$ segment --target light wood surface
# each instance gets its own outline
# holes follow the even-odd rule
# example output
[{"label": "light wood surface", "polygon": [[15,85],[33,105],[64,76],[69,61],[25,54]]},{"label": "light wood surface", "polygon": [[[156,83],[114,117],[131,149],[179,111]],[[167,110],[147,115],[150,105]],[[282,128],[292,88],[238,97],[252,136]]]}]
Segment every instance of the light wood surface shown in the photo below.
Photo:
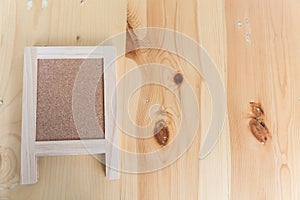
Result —
[{"label": "light wood surface", "polygon": [[[300,4],[297,0],[275,1],[244,0],[191,0],[185,1],[163,0],[154,1],[124,0],[106,1],[86,0],[82,1],[48,0],[48,6],[42,9],[42,1],[33,1],[32,9],[27,10],[27,0],[15,1],[4,0],[0,2],[0,95],[5,103],[0,109],[0,186],[4,189],[0,191],[0,197],[13,199],[168,199],[245,200],[249,199],[266,200],[296,200],[300,198],[299,126],[296,120],[300,118],[299,85],[300,42],[299,15]],[[211,114],[211,105],[209,93],[203,81],[187,62],[170,53],[159,51],[140,51],[129,54],[118,62],[123,67],[118,67],[118,77],[120,78],[138,65],[155,62],[168,65],[182,73],[185,80],[189,81],[199,101],[201,116],[197,137],[189,150],[176,162],[170,166],[155,172],[137,175],[123,172],[119,181],[106,181],[104,171],[96,160],[89,156],[77,156],[55,157],[39,159],[41,177],[38,185],[28,186],[16,186],[19,181],[22,79],[23,47],[31,45],[96,45],[109,36],[125,31],[126,27],[137,28],[146,26],[168,28],[183,32],[202,44],[215,62],[224,81],[228,97],[228,120],[216,148],[205,160],[199,160],[200,144],[209,125]],[[132,120],[141,126],[151,122],[148,112],[152,105],[156,103],[171,107],[169,119],[171,123],[170,140],[174,137],[180,109],[179,104],[188,101],[183,97],[178,103],[172,94],[165,89],[158,86],[145,86],[133,93],[129,108],[120,107],[119,120],[129,112]],[[261,103],[265,115],[264,119],[272,137],[264,146],[252,134],[249,127],[249,104],[251,100]],[[120,148],[132,152],[143,153],[160,149],[155,138],[144,140],[136,140],[120,131]],[[141,167],[144,162],[128,158],[122,151],[121,156],[121,166],[134,165]],[[151,78],[156,75],[140,71],[141,79]],[[123,96],[130,81],[126,80],[128,84],[122,85],[119,96]],[[134,32],[138,39],[143,39],[146,33]],[[172,79],[158,78],[168,84],[173,84]]]},{"label": "light wood surface", "polygon": [[[232,199],[281,199],[300,199],[299,152],[299,84],[300,62],[299,58],[300,30],[296,24],[299,18],[300,3],[294,0],[280,1],[247,1],[229,0],[225,3],[226,9],[228,56],[228,103],[231,144],[231,173],[231,193]],[[249,103],[252,100],[260,103],[264,112],[265,123],[270,132],[271,136],[263,146],[252,134],[248,126],[250,119],[248,115],[249,111]]]},{"label": "light wood surface", "polygon": [[36,122],[37,92],[37,53],[36,49],[26,48],[26,46],[24,50],[23,85],[22,110],[22,118],[21,141],[21,164],[20,179],[20,183],[25,184],[36,183],[38,180],[37,164],[38,162],[35,153],[36,127]]},{"label": "light wood surface", "polygon": [[[27,0],[17,1],[5,1],[0,1],[0,33],[1,43],[0,74],[0,95],[3,99],[4,103],[0,110],[1,158],[0,185],[4,190],[0,190],[0,197],[12,199],[116,199],[122,194],[125,198],[128,194],[120,189],[120,181],[109,181],[105,180],[105,169],[93,156],[74,156],[43,158],[39,158],[39,180],[38,184],[30,186],[19,186],[20,161],[22,94],[23,58],[24,46],[89,46],[98,45],[101,41],[114,34],[125,31],[126,25],[124,21],[126,18],[126,2],[122,1],[97,1],[95,0],[87,1],[83,4],[78,1],[48,1],[48,6],[42,9],[42,1],[34,1],[31,9],[27,9]],[[127,181],[126,178],[121,181]],[[46,192],[44,188],[48,188]]]},{"label": "light wood surface", "polygon": [[77,155],[100,154],[102,154],[106,153],[106,143],[104,139],[100,140],[101,139],[96,139],[92,140],[88,140],[80,141],[82,140],[61,141],[39,141],[35,142],[35,155],[38,157],[56,156]]},{"label": "light wood surface", "polygon": [[[199,162],[196,156],[200,148],[200,129],[204,134],[208,127],[210,120],[210,101],[207,89],[201,78],[190,64],[176,56],[161,50],[146,50],[142,51],[137,51],[128,55],[128,57],[133,59],[138,65],[158,63],[173,67],[175,71],[182,73],[185,81],[191,84],[198,101],[200,102],[199,108],[203,117],[193,144],[177,162],[159,171],[139,176],[138,183],[139,199],[229,199],[229,182],[228,178],[229,152],[229,136],[226,130],[224,132],[214,151],[209,158]],[[225,81],[226,60],[225,47],[226,38],[225,35],[224,3],[221,1],[212,1],[208,4],[207,1],[176,1],[147,1],[147,26],[172,29],[183,33],[197,41],[202,43],[207,49],[208,53],[217,64]],[[141,88],[138,98],[135,118],[137,124],[143,125],[150,121],[148,119],[148,111],[153,104],[159,104],[167,108],[167,112],[171,113],[168,119],[173,122],[178,122],[177,116],[179,111],[175,109],[178,105],[175,98],[168,93],[165,88],[151,85]],[[154,149],[158,151],[159,147],[154,138],[151,140],[143,140],[138,142],[138,152],[148,152]],[[129,11],[130,15],[128,21],[130,27],[138,28],[143,26],[137,26],[135,22],[143,21],[143,17],[136,6],[128,6],[128,8],[136,8]],[[179,105],[183,108],[189,107],[191,96],[180,95]],[[149,71],[141,71],[141,75],[144,79],[148,79],[158,74],[150,74]],[[178,49],[183,46],[182,41],[168,41],[174,43]],[[167,85],[172,85],[169,77],[161,77],[166,79],[161,81]],[[178,130],[180,123],[173,123],[173,130],[174,134]],[[186,91],[183,86],[178,88],[178,92],[184,94]],[[149,103],[146,107],[144,101],[148,99]],[[144,165],[146,159],[137,165]],[[187,51],[190,49],[180,49],[177,51]],[[183,127],[183,130],[188,130],[188,127]],[[171,135],[170,141],[174,137],[176,135]],[[138,35],[137,40],[143,37]]]},{"label": "light wood surface", "polygon": [[[216,0],[210,1],[204,0],[200,0],[198,4],[198,19],[199,39],[201,44],[213,61],[218,69],[224,84],[224,88],[227,89],[227,47],[228,45],[226,37],[227,31],[226,32],[225,5],[225,1],[221,0]],[[213,151],[204,160],[200,160],[199,189],[199,194],[198,199],[202,199],[209,200],[213,199],[230,200],[230,192],[231,182],[230,178],[231,170],[231,166],[230,139],[228,121],[226,120],[221,136]],[[202,126],[201,133],[203,139],[210,123],[211,117],[211,108],[210,95],[204,84],[201,85],[201,116]]]}]

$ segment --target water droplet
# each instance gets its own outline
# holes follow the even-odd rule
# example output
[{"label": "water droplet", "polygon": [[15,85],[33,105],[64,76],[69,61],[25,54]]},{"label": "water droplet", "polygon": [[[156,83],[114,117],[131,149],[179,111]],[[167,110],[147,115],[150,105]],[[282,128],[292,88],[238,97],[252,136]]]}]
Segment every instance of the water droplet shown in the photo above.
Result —
[{"label": "water droplet", "polygon": [[249,24],[249,18],[247,17],[245,17],[245,22],[248,26]]},{"label": "water droplet", "polygon": [[242,23],[241,20],[238,20],[237,24],[238,28],[241,28],[242,27]]},{"label": "water droplet", "polygon": [[250,43],[251,41],[251,37],[250,33],[247,33],[246,36],[246,42]]},{"label": "water droplet", "polygon": [[28,0],[27,3],[27,8],[28,10],[32,9],[33,4],[33,0]]}]

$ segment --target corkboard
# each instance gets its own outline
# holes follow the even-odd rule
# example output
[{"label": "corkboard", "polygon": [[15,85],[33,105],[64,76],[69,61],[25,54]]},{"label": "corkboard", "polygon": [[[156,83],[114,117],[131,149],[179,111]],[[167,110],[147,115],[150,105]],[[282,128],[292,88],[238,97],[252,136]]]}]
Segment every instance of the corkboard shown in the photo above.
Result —
[{"label": "corkboard", "polygon": [[[72,110],[72,94],[75,80],[81,65],[89,65],[103,71],[103,59],[38,59],[37,86],[37,95],[36,128],[36,140],[39,141],[68,140],[91,139],[97,139],[105,137],[101,133],[97,134],[88,132],[79,136],[74,122]],[[104,86],[103,73],[102,76],[99,80],[95,96],[95,109],[100,127],[104,130]]]}]

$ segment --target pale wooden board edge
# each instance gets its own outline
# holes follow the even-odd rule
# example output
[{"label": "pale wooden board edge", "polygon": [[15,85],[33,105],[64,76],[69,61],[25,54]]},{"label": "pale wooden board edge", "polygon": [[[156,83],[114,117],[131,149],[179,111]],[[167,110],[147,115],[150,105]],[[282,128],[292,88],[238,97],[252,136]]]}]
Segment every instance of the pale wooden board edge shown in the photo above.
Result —
[{"label": "pale wooden board edge", "polygon": [[118,173],[119,163],[118,135],[117,124],[117,106],[116,83],[116,49],[114,49],[110,55],[108,55],[104,61],[104,94],[105,102],[104,100],[105,110],[105,122],[106,154],[106,177],[110,180],[119,179],[119,171]]},{"label": "pale wooden board edge", "polygon": [[70,155],[79,155],[98,154],[102,154],[106,152],[105,149],[105,143],[106,145],[105,139],[97,139],[93,140],[78,140],[56,141],[39,141],[35,142],[35,154],[37,157],[42,156],[51,156]]},{"label": "pale wooden board edge", "polygon": [[24,52],[23,87],[22,119],[22,131],[21,154],[21,167],[20,180],[21,184],[29,184],[36,183],[38,178],[37,171],[37,161],[35,155],[35,148],[36,124],[36,101],[37,69],[37,53],[36,49],[29,48],[25,48]]}]

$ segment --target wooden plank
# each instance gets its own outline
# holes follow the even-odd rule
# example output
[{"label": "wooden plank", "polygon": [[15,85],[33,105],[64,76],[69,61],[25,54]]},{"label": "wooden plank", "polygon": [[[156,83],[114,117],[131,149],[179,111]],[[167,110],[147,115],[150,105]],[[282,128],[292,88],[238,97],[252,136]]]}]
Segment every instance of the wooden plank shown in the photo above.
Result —
[{"label": "wooden plank", "polygon": [[[200,0],[198,4],[198,19],[199,39],[201,44],[216,65],[224,84],[224,88],[227,89],[227,51],[226,30],[225,7],[225,1],[221,0],[211,0],[213,1]],[[200,161],[199,188],[199,195],[198,199],[202,199],[209,200],[213,199],[224,200],[230,200],[230,172],[231,168],[230,165],[231,161],[230,144],[230,132],[228,124],[228,121],[226,121],[219,140],[214,149],[206,158]],[[205,83],[202,83],[201,88],[201,135],[203,140],[210,124],[211,118],[211,101],[209,92]]]},{"label": "wooden plank", "polygon": [[[36,185],[28,187],[24,186],[17,186],[20,178],[20,157],[22,94],[23,54],[25,46],[93,46],[97,45],[106,38],[126,30],[126,2],[122,0],[108,1],[88,0],[81,5],[80,1],[48,0],[48,6],[42,9],[42,1],[34,1],[31,9],[27,9],[27,0],[11,1],[0,1],[0,95],[5,103],[0,109],[0,143],[1,171],[0,184],[2,189],[7,188],[0,191],[0,197],[14,199],[119,199],[121,192],[124,199],[136,195],[134,179],[124,176],[121,183],[131,183],[128,188],[120,188],[121,181],[105,181],[105,170],[93,156],[74,156],[39,158],[39,181]],[[120,44],[124,51],[125,46]]]},{"label": "wooden plank", "polygon": [[24,74],[23,83],[24,87],[23,94],[23,103],[22,118],[24,119],[22,122],[22,128],[21,159],[21,173],[20,171],[21,181],[20,179],[21,184],[32,184],[37,182],[37,176],[38,178],[37,169],[37,160],[35,154],[36,127],[37,88],[37,50],[29,48],[25,48],[24,55]]},{"label": "wooden plank", "polygon": [[[293,0],[281,1],[243,1],[232,0],[226,1],[228,53],[228,103],[231,141],[232,169],[232,182],[231,193],[232,199],[299,199],[299,162],[297,158],[299,154],[299,108],[299,92],[298,88],[299,82],[299,41],[300,29],[296,24],[299,18],[299,3]],[[249,102],[252,100],[260,102],[264,113],[265,123],[269,130],[271,135],[265,144],[259,143],[249,130]]]},{"label": "wooden plank", "polygon": [[[0,36],[0,95],[3,100],[3,104],[0,109],[0,131],[1,141],[0,139],[1,148],[0,152],[1,158],[1,176],[0,180],[1,184],[1,188],[10,188],[15,186],[19,181],[19,176],[20,144],[20,138],[22,107],[21,101],[22,95],[21,90],[22,80],[22,76],[17,74],[22,74],[22,68],[20,66],[17,73],[16,73],[12,58],[14,56],[13,45],[6,41],[13,41],[15,36],[12,33],[16,32],[15,21],[16,23],[16,11],[14,10],[15,6],[14,2],[6,1],[0,1]],[[19,66],[23,65],[23,61],[19,60]],[[24,49],[20,49],[23,55]],[[14,76],[10,75],[14,73]]]},{"label": "wooden plank", "polygon": [[[187,152],[178,160],[170,166],[138,177],[139,185],[139,199],[229,199],[228,160],[230,156],[229,149],[229,138],[228,131],[225,130],[221,139],[212,155],[206,159],[199,162],[198,157],[200,146],[200,129],[193,144]],[[147,23],[138,24],[139,20],[143,22],[143,17],[139,11],[145,6],[141,2],[128,6],[130,15],[128,20],[130,28],[139,28],[146,25],[150,27],[169,28],[186,34],[206,47],[216,61],[225,81],[226,60],[224,14],[223,1],[213,1],[207,4],[207,1],[188,1],[184,2],[163,0],[165,1],[147,1]],[[134,113],[132,117],[137,125],[143,126],[149,123],[149,118],[148,113],[153,104],[157,104],[162,105],[167,108],[174,108],[166,111],[171,113],[168,120],[175,123],[170,125],[171,140],[175,137],[175,133],[179,126],[177,116],[181,115],[177,113],[180,106],[189,107],[191,96],[185,95],[186,89],[183,85],[177,90],[181,94],[178,106],[175,98],[164,88],[153,85],[143,86],[132,98],[132,102],[129,112]],[[209,121],[209,115],[210,111],[209,106],[209,94],[202,80],[188,63],[177,56],[162,50],[146,50],[136,51],[127,55],[135,61],[139,67],[145,64],[158,63],[170,66],[176,71],[182,73],[185,81],[189,82],[194,90],[196,97],[201,103],[200,107],[203,118],[201,121],[201,133],[205,134]],[[145,153],[161,149],[154,138],[138,140],[138,146],[137,151],[140,153]],[[145,70],[140,69],[141,80],[150,80],[158,75]],[[139,43],[147,42],[147,38],[143,38],[144,33],[141,34],[137,31],[129,34],[135,36]],[[161,82],[172,87],[173,83],[173,78],[168,76],[161,76]],[[180,52],[188,51],[188,49],[179,49],[184,47],[180,42],[182,41],[170,41],[175,43]],[[147,164],[147,157],[143,160],[138,162],[138,166],[142,167]],[[164,152],[162,151],[160,160],[164,161]],[[220,12],[220,14],[212,16],[210,12],[215,13]],[[187,131],[189,127],[182,127]],[[134,1],[129,1],[129,3],[134,3]],[[165,38],[166,41],[171,38]],[[219,191],[217,194],[215,190]]]},{"label": "wooden plank", "polygon": [[80,141],[82,140],[62,141],[43,141],[35,142],[35,155],[38,157],[47,156],[78,155],[100,154],[104,154],[106,151],[105,149],[106,145],[106,141],[103,139],[98,139],[94,140],[88,140]]},{"label": "wooden plank", "polygon": [[116,67],[116,59],[117,61],[116,54],[116,48],[112,53],[105,61],[104,67],[105,65],[104,72],[104,85],[105,89],[104,91],[105,123],[105,129],[106,151],[106,161],[105,159],[106,167],[106,175],[108,179],[112,180],[121,178],[118,169],[120,169],[119,162],[119,144],[118,139],[117,114],[118,116],[117,107],[117,101],[116,86],[117,82],[116,78],[117,74]]},{"label": "wooden plank", "polygon": [[[224,23],[223,1],[200,1],[173,2],[169,1],[147,2],[147,23],[144,21],[134,27],[147,26],[165,27],[183,31],[202,43],[217,63],[224,78],[228,73],[227,83],[229,112],[230,140],[226,129],[211,156],[199,162],[198,157],[201,137],[182,158],[171,166],[160,171],[142,175],[122,174],[120,182],[105,182],[104,171],[98,171],[98,162],[88,156],[40,159],[40,173],[45,175],[35,187],[18,187],[13,190],[0,191],[0,197],[8,197],[14,199],[170,199],[299,199],[300,162],[296,159],[299,153],[299,110],[298,89],[300,72],[298,66],[300,61],[299,54],[299,3],[295,0],[279,1],[243,1],[231,0],[225,1],[226,12],[227,58],[223,43],[225,31],[222,27]],[[48,7],[43,9],[40,1],[33,1],[32,10],[27,10],[27,1],[0,1],[0,20],[0,64],[0,76],[0,94],[5,103],[0,109],[1,164],[6,170],[0,174],[8,174],[0,178],[1,186],[5,188],[13,187],[18,180],[21,119],[22,57],[23,47],[29,45],[95,45],[106,37],[125,29],[124,21],[126,9],[123,2],[86,1],[80,8],[79,2],[49,1]],[[258,143],[249,130],[248,105],[250,100],[260,101],[265,111],[266,123],[272,135],[270,142],[264,146]],[[195,81],[195,88],[202,88],[197,96],[201,101],[201,112],[210,115],[208,94],[199,78],[192,76],[187,64],[167,54],[153,52],[152,56],[142,58],[140,63],[146,63],[143,59],[151,61],[157,56],[160,61],[164,58],[169,59],[164,63],[183,66],[184,77],[188,77],[191,82]],[[162,102],[156,92],[161,94],[162,88],[153,87],[143,89],[134,96],[132,102],[141,102],[138,109],[132,104],[130,108],[135,120],[143,125],[146,107],[142,106],[142,101],[149,97],[157,102]],[[146,142],[137,142],[124,134],[121,137],[121,147],[128,150],[143,152],[159,148],[154,141]],[[118,70],[118,76],[122,75],[134,68],[135,64],[130,60],[126,60],[126,66]],[[117,20],[113,26],[98,19],[108,19],[108,15]],[[173,97],[165,94],[165,104],[174,106]],[[208,119],[201,119],[201,134],[206,128]],[[134,161],[122,158],[121,165]],[[119,116],[126,112],[128,108],[122,108]],[[139,13],[142,7],[131,13]],[[226,158],[231,153],[231,162]],[[140,14],[136,14],[134,18],[139,19]],[[197,31],[192,23],[198,25]],[[230,142],[231,148],[227,149]]]},{"label": "wooden plank", "polygon": [[110,64],[115,58],[115,47],[111,46],[100,46],[102,47],[94,46],[51,46],[47,47],[37,47],[38,60],[39,59],[45,59],[66,58],[97,58],[101,57],[106,58],[108,59],[107,64]]}]

